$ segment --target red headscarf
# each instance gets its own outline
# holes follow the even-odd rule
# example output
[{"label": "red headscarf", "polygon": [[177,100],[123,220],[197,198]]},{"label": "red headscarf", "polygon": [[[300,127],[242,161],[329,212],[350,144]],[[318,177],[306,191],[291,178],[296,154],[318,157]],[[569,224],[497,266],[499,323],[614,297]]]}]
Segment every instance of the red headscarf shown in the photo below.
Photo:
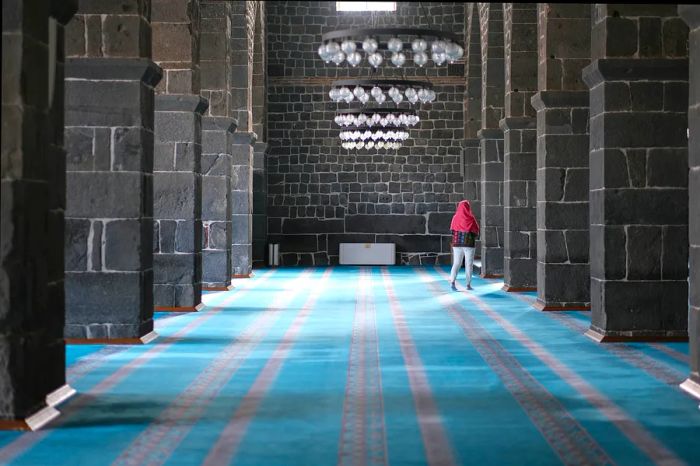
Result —
[{"label": "red headscarf", "polygon": [[464,232],[471,232],[478,235],[480,230],[478,223],[471,210],[470,201],[464,200],[459,202],[456,212],[452,219],[450,229],[452,230]]}]

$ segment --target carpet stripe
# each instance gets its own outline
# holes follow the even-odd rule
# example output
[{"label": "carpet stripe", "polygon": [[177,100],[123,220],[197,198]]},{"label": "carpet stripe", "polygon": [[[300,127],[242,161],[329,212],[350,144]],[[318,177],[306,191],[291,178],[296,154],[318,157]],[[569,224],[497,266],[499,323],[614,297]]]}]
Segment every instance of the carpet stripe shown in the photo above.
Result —
[{"label": "carpet stripe", "polygon": [[272,303],[257,316],[240,334],[236,336],[190,384],[123,452],[112,464],[121,466],[134,465],[163,465],[191,430],[208,406],[218,395],[223,388],[248,358],[296,295],[309,285],[310,270],[305,270],[294,280],[287,283],[284,289],[279,291]]},{"label": "carpet stripe", "polygon": [[[631,365],[640,369],[661,382],[681,391],[679,384],[686,378],[686,374],[672,366],[650,356],[639,349],[629,346],[623,343],[607,343],[598,345],[598,347],[611,353]],[[577,319],[566,313],[562,314],[557,312],[553,312],[546,315],[577,333],[582,334],[588,330],[588,326],[584,325]],[[527,303],[535,301],[527,297],[516,294],[508,294],[510,296]],[[651,344],[661,346],[664,350],[668,348],[660,344]],[[674,350],[669,350],[675,353],[681,354]]]},{"label": "carpet stripe", "polygon": [[462,330],[482,358],[499,377],[504,385],[519,404],[553,450],[565,465],[593,464],[602,465],[616,464],[598,443],[562,404],[541,384],[467,311],[459,303],[454,296],[445,294],[425,270],[419,270],[418,274],[433,295]]},{"label": "carpet stripe", "polygon": [[[185,337],[191,332],[202,325],[229,305],[237,300],[258,285],[269,279],[276,270],[271,270],[258,280],[252,283],[248,287],[240,289],[234,294],[216,307],[200,311],[200,315],[169,337],[163,338],[148,349],[119,368],[85,393],[80,393],[62,410],[62,414],[51,427],[58,427],[64,424],[69,418],[77,413],[91,402],[94,398],[107,392],[136,370],[144,365]],[[0,449],[0,464],[9,462],[35,445],[51,433],[51,429],[45,427],[45,430],[24,433],[12,442]]]},{"label": "carpet stripe", "polygon": [[456,464],[454,453],[446,433],[436,404],[419,354],[412,338],[401,307],[394,290],[389,272],[385,266],[381,270],[385,291],[389,301],[389,306],[399,341],[399,345],[405,364],[411,391],[417,415],[428,465],[451,465]]},{"label": "carpet stripe", "polygon": [[342,427],[339,445],[338,458],[338,465],[383,465],[388,464],[381,378],[378,339],[376,323],[376,312],[372,293],[370,272],[363,268],[360,273],[358,294],[353,325],[343,411]]},{"label": "carpet stripe", "polygon": [[298,314],[256,379],[231,419],[226,426],[204,461],[203,466],[217,466],[229,464],[234,457],[251,421],[254,417],[258,408],[277,376],[303,326],[314,308],[316,302],[325,288],[333,268],[327,268],[319,282],[315,286]]},{"label": "carpet stripe", "polygon": [[[463,294],[485,314],[500,325],[508,333],[559,376],[563,380],[578,391],[590,404],[594,406],[612,422],[633,444],[656,464],[671,465],[681,465],[686,463],[668,449],[640,424],[633,419],[622,409],[603,394],[573,371],[552,354],[503,317],[488,304],[476,295],[471,293]],[[440,268],[435,268],[440,275],[447,279],[449,275]]]}]

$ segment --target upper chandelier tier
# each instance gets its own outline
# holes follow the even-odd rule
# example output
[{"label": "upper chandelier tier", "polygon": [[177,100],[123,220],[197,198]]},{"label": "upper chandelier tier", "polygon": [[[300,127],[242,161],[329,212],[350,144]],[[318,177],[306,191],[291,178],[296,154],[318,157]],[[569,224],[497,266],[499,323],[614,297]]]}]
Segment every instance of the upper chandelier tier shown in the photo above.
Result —
[{"label": "upper chandelier tier", "polygon": [[[422,67],[428,63],[429,59],[438,66],[447,63],[453,63],[463,57],[464,51],[459,42],[459,36],[451,32],[429,29],[395,28],[372,28],[370,29],[348,29],[329,32],[322,35],[322,43],[318,49],[318,54],[327,64],[332,62],[338,65],[345,63],[355,67],[362,63],[363,57],[359,50],[364,51],[369,64],[376,69],[380,67],[384,61],[384,56],[378,51],[387,50],[392,54],[388,57],[394,66],[401,67],[408,61],[406,53],[410,48],[413,61],[417,66]],[[399,37],[413,37],[404,43]],[[382,37],[388,37],[387,42],[382,42]]]}]

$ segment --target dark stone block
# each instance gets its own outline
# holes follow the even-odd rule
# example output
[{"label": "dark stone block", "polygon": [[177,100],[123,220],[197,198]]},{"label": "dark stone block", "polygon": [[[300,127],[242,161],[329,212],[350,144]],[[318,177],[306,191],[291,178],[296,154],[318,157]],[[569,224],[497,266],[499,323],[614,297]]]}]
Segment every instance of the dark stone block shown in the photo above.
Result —
[{"label": "dark stone block", "polygon": [[418,215],[350,215],[346,217],[346,231],[351,232],[395,233],[424,233],[426,230],[426,220],[424,216]]},{"label": "dark stone block", "polygon": [[627,278],[630,280],[657,280],[661,278],[661,267],[662,231],[660,227],[653,227],[631,225],[627,227],[627,241],[626,245],[627,265]]},{"label": "dark stone block", "polygon": [[107,222],[105,226],[105,268],[111,271],[136,271],[150,268],[152,259],[152,222],[144,220],[119,220]]}]

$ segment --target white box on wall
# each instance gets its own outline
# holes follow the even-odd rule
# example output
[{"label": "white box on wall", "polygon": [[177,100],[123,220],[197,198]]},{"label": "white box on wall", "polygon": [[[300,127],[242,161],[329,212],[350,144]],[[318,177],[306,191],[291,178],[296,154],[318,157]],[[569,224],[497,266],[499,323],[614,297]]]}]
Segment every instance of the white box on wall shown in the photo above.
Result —
[{"label": "white box on wall", "polygon": [[395,265],[395,243],[340,243],[339,256],[339,263],[342,265]]}]

